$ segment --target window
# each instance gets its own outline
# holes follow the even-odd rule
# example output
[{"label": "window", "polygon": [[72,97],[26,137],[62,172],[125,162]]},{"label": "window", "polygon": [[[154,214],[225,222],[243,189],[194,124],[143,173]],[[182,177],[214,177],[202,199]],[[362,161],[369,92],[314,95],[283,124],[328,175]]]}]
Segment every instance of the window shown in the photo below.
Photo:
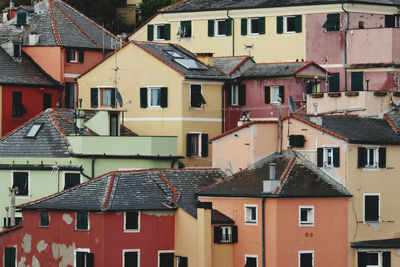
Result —
[{"label": "window", "polygon": [[385,168],[386,166],[386,148],[384,147],[379,148],[377,147],[359,147],[358,150],[358,168]]},{"label": "window", "polygon": [[230,36],[232,33],[232,20],[230,19],[224,19],[222,20],[208,20],[208,35],[209,37],[218,36]]},{"label": "window", "polygon": [[179,36],[182,38],[191,38],[192,36],[192,22],[190,21],[181,21],[180,26]]},{"label": "window", "polygon": [[84,61],[84,50],[82,49],[78,49],[66,48],[65,53],[66,51],[66,60],[67,62],[76,63],[83,63]]},{"label": "window", "polygon": [[202,86],[200,85],[195,84],[191,84],[190,105],[190,107],[195,108],[201,108],[203,104],[206,104],[206,102],[202,94]]},{"label": "window", "polygon": [[77,212],[76,213],[76,230],[89,230],[89,221],[88,212],[86,211],[79,211]]},{"label": "window", "polygon": [[257,210],[257,205],[245,205],[245,224],[257,225],[258,221],[257,215],[258,217]]},{"label": "window", "polygon": [[299,209],[299,225],[302,226],[314,226],[314,206],[300,206]]},{"label": "window", "polygon": [[[100,96],[101,100],[100,102],[102,107],[111,107],[112,97],[113,88],[101,88],[100,91]],[[114,102],[115,100],[115,95],[114,96]],[[115,91],[113,92],[115,93]]]},{"label": "window", "polygon": [[287,33],[298,33],[302,32],[302,17],[301,15],[297,15],[295,16],[288,16],[282,17],[284,16],[278,16],[277,19],[277,32],[278,34]]},{"label": "window", "polygon": [[49,221],[50,219],[49,215],[49,211],[40,211],[40,226],[43,227],[48,227],[49,225]]},{"label": "window", "polygon": [[158,263],[159,261],[158,267],[174,267],[174,252],[170,251],[160,252],[159,250],[159,256]]},{"label": "window", "polygon": [[90,253],[90,250],[88,249],[77,249],[75,252],[75,267],[93,267],[94,265],[94,254]]},{"label": "window", "polygon": [[16,58],[20,58],[21,56],[21,43],[13,43],[13,56]]},{"label": "window", "polygon": [[238,97],[239,99],[238,90],[238,86],[236,85],[232,85],[231,88],[231,105],[234,106],[239,104]]},{"label": "window", "polygon": [[237,226],[215,226],[214,229],[214,243],[221,244],[228,244],[237,243],[238,241],[237,230]]},{"label": "window", "polygon": [[226,20],[217,20],[216,23],[216,27],[215,32],[216,30],[216,36],[226,36]]},{"label": "window", "polygon": [[70,172],[68,173],[64,173],[64,190],[72,187],[81,183],[81,178],[80,173],[74,172]]},{"label": "window", "polygon": [[115,88],[91,88],[91,106],[92,108],[103,107],[108,107],[115,108],[116,106],[116,92]]},{"label": "window", "polygon": [[75,99],[76,85],[75,83],[67,82],[65,84],[65,107],[68,108],[74,108],[75,106]]},{"label": "window", "polygon": [[188,267],[188,257],[183,257],[179,256],[178,258],[177,256],[177,267]]},{"label": "window", "polygon": [[110,113],[110,136],[118,136],[119,134],[119,114],[117,113]]},{"label": "window", "polygon": [[400,26],[400,15],[385,15],[385,27],[390,28],[399,28]]},{"label": "window", "polygon": [[12,173],[13,177],[13,183],[12,188],[18,188],[17,193],[16,191],[16,196],[28,196],[29,192],[29,173],[27,172],[14,172]]},{"label": "window", "polygon": [[338,92],[340,88],[340,73],[332,73],[332,76],[330,80],[329,81],[329,92]]},{"label": "window", "polygon": [[245,255],[245,267],[258,267],[258,256],[256,255]]},{"label": "window", "polygon": [[140,231],[140,213],[137,211],[132,211],[128,212],[125,212],[125,223],[124,230],[127,231],[132,231],[136,232]]},{"label": "window", "polygon": [[327,14],[327,18],[325,23],[323,25],[324,28],[326,28],[326,31],[329,32],[336,32],[340,30],[340,14]]},{"label": "window", "polygon": [[265,34],[265,17],[260,17],[258,18],[242,18],[241,21],[241,35],[254,35]]},{"label": "window", "polygon": [[281,103],[284,103],[284,86],[267,86],[263,89],[265,89],[265,102],[266,104],[275,103],[279,103],[279,98],[281,98]]},{"label": "window", "polygon": [[13,99],[12,112],[12,116],[15,117],[21,117],[23,113],[27,112],[22,103],[22,92],[13,92]]},{"label": "window", "polygon": [[26,135],[27,138],[35,138],[37,135],[43,124],[33,124],[30,129]]},{"label": "window", "polygon": [[299,267],[313,267],[314,265],[314,252],[312,251],[300,251],[299,254]]},{"label": "window", "polygon": [[234,106],[242,106],[246,105],[246,85],[242,84],[236,85],[238,84],[233,84],[228,92],[228,104]]},{"label": "window", "polygon": [[380,216],[380,195],[378,194],[365,194],[364,197],[364,222],[379,222]]},{"label": "window", "polygon": [[294,147],[304,147],[305,139],[304,135],[289,135],[289,146]]},{"label": "window", "polygon": [[170,24],[159,24],[161,25],[156,25],[156,34],[157,40],[170,40]]},{"label": "window", "polygon": [[391,265],[391,252],[389,251],[363,251],[357,253],[358,263],[357,267],[390,267]]},{"label": "window", "polygon": [[52,95],[48,93],[44,93],[43,96],[43,109],[44,111],[49,108],[51,108],[52,100]]},{"label": "window", "polygon": [[140,265],[140,261],[139,250],[125,250],[123,251],[124,257],[124,267],[139,267]]},{"label": "window", "polygon": [[157,108],[161,107],[162,108],[166,108],[168,105],[168,88],[164,87],[143,87],[145,88],[140,88],[140,102],[141,108]]},{"label": "window", "polygon": [[331,147],[327,147],[325,148],[317,148],[317,166],[320,167],[339,167],[340,163],[340,149],[338,148]]},{"label": "window", "polygon": [[[3,218],[4,222],[3,220],[4,224],[4,227],[9,227],[11,224],[11,219],[12,218],[8,217],[8,221],[6,217]],[[15,225],[21,225],[22,223],[22,217],[15,217]]]},{"label": "window", "polygon": [[307,94],[316,93],[320,92],[320,85],[319,81],[313,81],[307,80],[309,81],[305,81],[306,85],[306,90]]},{"label": "window", "polygon": [[363,72],[351,72],[351,91],[363,91],[363,80],[364,80],[363,76]]},{"label": "window", "polygon": [[208,155],[208,134],[200,133],[191,133],[187,134],[187,156],[190,157],[207,157]]},{"label": "window", "polygon": [[4,250],[4,267],[16,267],[17,265],[17,259],[16,254],[17,252],[16,247],[5,247]]}]

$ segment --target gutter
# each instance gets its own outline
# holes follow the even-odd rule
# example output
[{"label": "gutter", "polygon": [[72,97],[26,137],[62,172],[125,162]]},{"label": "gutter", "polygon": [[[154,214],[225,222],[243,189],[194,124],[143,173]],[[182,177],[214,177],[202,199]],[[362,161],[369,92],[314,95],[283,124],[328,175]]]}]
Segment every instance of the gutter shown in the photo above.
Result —
[{"label": "gutter", "polygon": [[[55,168],[51,165],[21,165],[5,164],[1,164],[0,166],[0,170],[52,170]],[[59,166],[58,170],[66,170],[83,171],[82,166]]]},{"label": "gutter", "polygon": [[346,13],[347,17],[346,18],[346,27],[344,33],[344,65],[345,83],[345,91],[348,91],[347,72],[347,67],[346,69],[347,61],[347,33],[349,29],[349,23],[350,15],[348,11],[344,8],[344,3],[345,1],[343,0],[342,3],[342,7],[341,5],[342,10]]},{"label": "gutter", "polygon": [[227,14],[226,14],[228,18],[232,21],[232,56],[235,56],[235,22],[233,18],[229,16],[229,9],[226,10]]}]

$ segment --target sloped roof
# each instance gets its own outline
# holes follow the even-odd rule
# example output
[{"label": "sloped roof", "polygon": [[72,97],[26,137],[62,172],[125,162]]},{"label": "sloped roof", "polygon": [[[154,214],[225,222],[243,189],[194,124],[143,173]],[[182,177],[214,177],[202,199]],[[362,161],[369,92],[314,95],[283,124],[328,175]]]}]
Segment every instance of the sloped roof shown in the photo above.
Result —
[{"label": "sloped roof", "polygon": [[113,50],[115,41],[117,37],[72,7],[61,0],[41,0],[35,7],[36,12],[30,15],[28,22],[30,27],[23,31],[15,29],[14,20],[0,27],[0,40],[15,39],[21,39],[24,45],[29,46],[29,32],[35,32],[40,36],[39,43],[35,46],[58,46],[82,48],[99,49]]},{"label": "sloped roof", "polygon": [[[253,169],[246,169],[221,182],[214,185],[205,190],[198,192],[199,196],[251,197],[276,197],[281,198],[314,197],[348,197],[350,195],[346,188],[340,184],[323,172],[313,164],[295,152],[291,151],[285,151],[281,154],[277,153],[271,155],[262,161],[257,163]],[[263,180],[269,180],[269,163],[276,163],[276,177],[281,181],[280,186],[276,188],[274,192],[263,193]]]},{"label": "sloped roof", "polygon": [[249,78],[266,77],[264,78],[273,77],[288,77],[292,76],[294,72],[295,72],[301,68],[307,66],[311,62],[289,62],[287,63],[260,63],[253,66],[248,69],[241,74],[241,78]]},{"label": "sloped roof", "polygon": [[393,130],[397,133],[399,133],[400,131],[400,108],[397,106],[393,108],[386,113],[385,112],[384,117],[388,122],[391,126]]},{"label": "sloped roof", "polygon": [[385,249],[396,248],[400,248],[400,238],[392,238],[394,239],[390,239],[372,240],[355,242],[351,243],[351,247],[353,248],[366,249],[380,249],[387,248]]},{"label": "sloped roof", "polygon": [[56,87],[60,84],[54,80],[48,75],[38,66],[33,62],[29,56],[22,52],[20,60],[16,60],[9,55],[1,46],[0,49],[0,84],[5,85],[18,85],[35,86],[52,87]]},{"label": "sloped roof", "polygon": [[[179,45],[166,43],[162,43],[139,41],[131,41],[131,43],[139,47],[170,67],[183,75],[188,79],[202,79],[223,80],[227,78],[225,74],[224,74],[216,68],[208,66],[197,60],[195,55]],[[192,60],[202,69],[187,68],[177,62],[176,58],[172,57],[167,51],[175,52],[181,56],[177,59]]]},{"label": "sloped roof", "polygon": [[[0,139],[0,155],[3,157],[68,157],[70,156],[68,147],[69,143],[66,136],[72,133],[72,126],[74,114],[74,110],[70,109],[47,109],[32,119]],[[35,138],[26,138],[27,134],[34,124],[40,124],[42,125]],[[85,111],[84,122],[94,116],[95,111]],[[81,134],[84,135],[97,135],[86,128]],[[129,133],[126,135],[133,135]]]},{"label": "sloped roof", "polygon": [[213,62],[214,66],[218,68],[222,71],[227,75],[231,74],[245,61],[249,59],[252,59],[248,56],[234,56],[232,57],[217,57],[213,58]]},{"label": "sloped roof", "polygon": [[[118,171],[109,173],[74,187],[44,198],[18,206],[24,209],[43,209],[66,210],[111,211],[136,210],[169,210],[180,207],[186,211],[192,216],[196,217],[197,198],[194,193],[197,190],[226,177],[220,169],[148,169],[150,170],[130,171]],[[218,214],[218,218],[226,220],[226,218]]]},{"label": "sloped roof", "polygon": [[377,118],[353,116],[327,116],[292,115],[293,118],[345,141],[349,143],[360,144],[371,144],[394,145],[400,145],[400,135],[395,132],[387,120]]},{"label": "sloped roof", "polygon": [[[161,13],[188,12],[219,10],[236,9],[270,8],[271,7],[300,6],[305,5],[334,4],[340,4],[344,1],[336,0],[255,0],[251,1],[235,0],[184,0],[169,6],[160,10]],[[369,4],[390,5],[400,5],[400,0],[361,0],[355,1],[349,0],[345,0],[344,3],[365,3]]]}]

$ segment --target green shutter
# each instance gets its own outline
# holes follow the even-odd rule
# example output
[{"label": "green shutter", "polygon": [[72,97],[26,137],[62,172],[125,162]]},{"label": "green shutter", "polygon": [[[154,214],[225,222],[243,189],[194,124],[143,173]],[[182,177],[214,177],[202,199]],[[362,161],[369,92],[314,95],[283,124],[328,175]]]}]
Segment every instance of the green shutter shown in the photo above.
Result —
[{"label": "green shutter", "polygon": [[366,150],[364,147],[358,147],[358,157],[357,168],[363,168],[365,167],[367,163]]},{"label": "green shutter", "polygon": [[247,35],[247,20],[248,22],[247,18],[242,18],[241,21],[241,35]]},{"label": "green shutter", "polygon": [[201,156],[203,157],[207,157],[208,155],[208,134],[201,134]]},{"label": "green shutter", "polygon": [[363,72],[351,72],[351,91],[363,91]]},{"label": "green shutter", "polygon": [[71,53],[71,49],[70,48],[66,48],[65,50],[66,56],[66,61],[69,62],[71,61],[71,56],[70,58]]},{"label": "green shutter", "polygon": [[239,86],[239,93],[238,91],[239,100],[238,102],[240,106],[245,106],[246,104],[246,85],[242,84],[240,85]]},{"label": "green shutter", "polygon": [[282,34],[283,32],[283,18],[282,16],[278,16],[277,19],[277,34]]},{"label": "green shutter", "polygon": [[164,39],[166,40],[170,40],[170,28],[171,28],[170,24],[165,24],[164,29]]},{"label": "green shutter", "polygon": [[335,167],[339,167],[340,165],[340,149],[338,148],[333,148],[333,166]]},{"label": "green shutter", "polygon": [[329,31],[339,31],[340,27],[340,14],[327,14],[327,19],[323,27],[325,26],[328,32]]},{"label": "green shutter", "polygon": [[147,100],[147,88],[140,88],[140,104],[141,108],[147,108],[148,105]]},{"label": "green shutter", "polygon": [[298,33],[302,32],[302,17],[301,15],[297,15],[296,17],[295,15],[295,32]]},{"label": "green shutter", "polygon": [[209,37],[213,37],[214,35],[214,20],[208,20],[208,35]]},{"label": "green shutter", "polygon": [[154,37],[154,25],[148,25],[147,30],[147,40],[149,41],[153,41]]},{"label": "green shutter", "polygon": [[98,106],[98,88],[91,88],[91,108],[97,108]]},{"label": "green shutter", "polygon": [[191,145],[193,136],[192,134],[187,134],[186,141],[186,155],[187,157],[191,157],[192,153],[192,149]]},{"label": "green shutter", "polygon": [[160,101],[160,105],[162,108],[166,108],[168,105],[168,89],[167,87],[163,87],[159,90],[161,90],[161,94],[160,97],[161,97]]},{"label": "green shutter", "polygon": [[222,230],[221,226],[214,226],[214,243],[219,244],[221,243],[222,234]]},{"label": "green shutter", "polygon": [[271,103],[270,90],[270,86],[265,86],[264,90],[265,92],[265,104],[269,104]]},{"label": "green shutter", "polygon": [[232,243],[238,243],[238,227],[236,226],[232,226]]},{"label": "green shutter", "polygon": [[79,52],[79,63],[83,63],[84,61],[84,49],[80,49]]},{"label": "green shutter", "polygon": [[332,92],[338,92],[340,87],[340,73],[334,73],[333,72],[332,77],[329,82],[329,91]]},{"label": "green shutter", "polygon": [[258,24],[259,34],[265,34],[265,17],[260,17],[258,20]]},{"label": "green shutter", "polygon": [[279,95],[281,99],[281,103],[284,103],[285,101],[284,86],[279,86]]},{"label": "green shutter", "polygon": [[225,24],[226,37],[227,36],[231,36],[232,34],[232,19],[226,19]]},{"label": "green shutter", "polygon": [[117,89],[113,88],[111,90],[111,107],[114,108],[116,107],[116,90]]},{"label": "green shutter", "polygon": [[380,149],[379,147],[379,168],[386,168],[386,149],[385,147],[381,147]]},{"label": "green shutter", "polygon": [[317,167],[323,167],[323,148],[317,148]]}]

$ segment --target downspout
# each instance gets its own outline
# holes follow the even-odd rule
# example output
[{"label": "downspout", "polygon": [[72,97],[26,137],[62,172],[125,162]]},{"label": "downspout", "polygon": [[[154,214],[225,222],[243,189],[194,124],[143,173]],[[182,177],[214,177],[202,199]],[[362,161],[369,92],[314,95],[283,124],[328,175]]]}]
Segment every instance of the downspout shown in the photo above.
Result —
[{"label": "downspout", "polygon": [[346,27],[344,33],[344,65],[345,83],[345,91],[349,90],[348,89],[347,74],[347,67],[346,69],[347,61],[347,33],[349,29],[349,21],[350,17],[349,13],[344,7],[344,1],[342,1],[342,9],[346,14]]},{"label": "downspout", "polygon": [[227,16],[232,22],[232,56],[235,56],[235,23],[232,17],[229,16],[229,9],[227,9]]},{"label": "downspout", "polygon": [[94,176],[95,170],[94,172],[95,162],[95,158],[92,158],[92,178],[96,177]]},{"label": "downspout", "polygon": [[262,266],[265,267],[265,199],[263,196],[262,201]]},{"label": "downspout", "polygon": [[225,91],[224,93],[226,86],[227,88],[227,83],[226,81],[222,87],[221,91],[222,105],[222,123],[221,127],[222,129],[221,133],[224,133],[225,127],[224,128],[225,118]]}]

